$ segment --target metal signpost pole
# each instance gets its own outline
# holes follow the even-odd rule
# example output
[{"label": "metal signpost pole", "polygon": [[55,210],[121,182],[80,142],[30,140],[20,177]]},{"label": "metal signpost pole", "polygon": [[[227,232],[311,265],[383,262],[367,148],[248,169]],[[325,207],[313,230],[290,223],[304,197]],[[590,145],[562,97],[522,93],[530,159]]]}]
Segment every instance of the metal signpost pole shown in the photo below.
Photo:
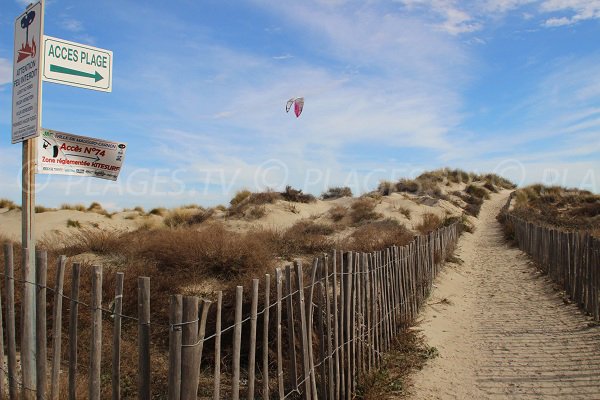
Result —
[{"label": "metal signpost pole", "polygon": [[22,272],[23,286],[21,336],[22,399],[36,399],[36,306],[35,235],[34,229],[35,205],[35,169],[37,141],[41,125],[42,99],[42,84],[41,73],[43,69],[43,35],[44,5],[42,1],[31,5],[15,20],[15,47],[13,71],[12,143],[22,142],[22,239],[23,257]]}]

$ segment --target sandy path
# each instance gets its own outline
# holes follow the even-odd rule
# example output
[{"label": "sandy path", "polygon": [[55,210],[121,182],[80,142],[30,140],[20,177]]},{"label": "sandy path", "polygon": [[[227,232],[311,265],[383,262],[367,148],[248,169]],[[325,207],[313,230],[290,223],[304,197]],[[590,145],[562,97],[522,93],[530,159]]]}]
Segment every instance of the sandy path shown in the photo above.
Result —
[{"label": "sandy path", "polygon": [[429,344],[437,348],[440,354],[414,376],[413,399],[600,399],[600,327],[595,326],[572,305],[565,303],[546,277],[538,273],[522,252],[506,245],[495,217],[506,198],[506,194],[496,195],[484,204],[474,235],[466,234],[460,240],[457,256],[465,262],[460,265],[450,264],[437,280],[435,289],[423,313],[421,326]]}]

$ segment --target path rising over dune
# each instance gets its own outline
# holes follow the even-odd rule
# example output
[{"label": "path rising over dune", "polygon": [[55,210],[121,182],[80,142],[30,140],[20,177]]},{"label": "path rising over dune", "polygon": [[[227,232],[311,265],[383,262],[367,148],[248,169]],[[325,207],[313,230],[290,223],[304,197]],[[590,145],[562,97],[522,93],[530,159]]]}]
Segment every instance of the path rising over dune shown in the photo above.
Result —
[{"label": "path rising over dune", "polygon": [[440,354],[413,377],[412,399],[600,399],[600,327],[594,324],[573,305],[565,302],[549,280],[531,265],[527,256],[518,249],[508,247],[503,240],[501,228],[494,218],[506,200],[507,193],[492,196],[492,200],[485,202],[474,234],[465,234],[460,240],[457,256],[463,260],[462,264],[449,264],[441,275],[423,313],[421,325],[429,345],[437,348]]}]

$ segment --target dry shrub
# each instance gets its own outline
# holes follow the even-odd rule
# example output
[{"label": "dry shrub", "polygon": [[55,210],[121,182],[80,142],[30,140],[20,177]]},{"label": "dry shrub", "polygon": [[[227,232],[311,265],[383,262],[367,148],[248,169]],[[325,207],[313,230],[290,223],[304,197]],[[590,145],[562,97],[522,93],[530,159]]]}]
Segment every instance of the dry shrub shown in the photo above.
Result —
[{"label": "dry shrub", "polygon": [[498,175],[493,173],[491,174],[487,174],[482,177],[481,178],[495,187],[499,187],[505,189],[512,189],[517,188],[515,184],[509,180]]},{"label": "dry shrub", "polygon": [[77,220],[68,219],[66,225],[67,227],[80,228],[81,228],[81,223]]},{"label": "dry shrub", "polygon": [[436,214],[430,213],[426,213],[422,215],[422,222],[415,227],[417,231],[424,235],[428,234],[443,225],[442,220]]},{"label": "dry shrub", "polygon": [[348,213],[348,208],[345,207],[340,205],[337,205],[331,208],[330,208],[328,212],[330,217],[334,222],[338,222],[342,220]]},{"label": "dry shrub", "polygon": [[420,188],[419,183],[414,180],[406,179],[400,179],[396,184],[396,190],[399,192],[403,192],[416,193],[418,192]]},{"label": "dry shrub", "polygon": [[332,199],[336,199],[344,197],[352,197],[353,195],[352,191],[350,187],[331,187],[333,188],[329,188],[327,192],[322,193],[321,198],[324,200]]},{"label": "dry shrub", "polygon": [[168,212],[163,221],[163,222],[167,227],[172,228],[180,227],[186,225],[188,220],[196,211],[189,209],[177,208]]},{"label": "dry shrub", "polygon": [[251,205],[258,206],[266,204],[272,204],[281,199],[282,198],[281,194],[270,190],[265,192],[252,193],[247,190],[244,190],[237,193],[235,197],[230,202],[229,215],[234,216],[242,216]]},{"label": "dry shrub", "polygon": [[567,215],[571,217],[593,218],[599,216],[600,216],[600,201],[596,203],[585,203],[572,209],[567,212]]},{"label": "dry shrub", "polygon": [[50,211],[54,211],[54,209],[45,207],[43,206],[35,206],[35,213],[42,213]]},{"label": "dry shrub", "polygon": [[149,211],[148,215],[150,215],[165,216],[167,213],[167,209],[163,207],[159,207],[157,208],[153,208],[153,209]]},{"label": "dry shrub", "polygon": [[8,199],[7,199],[4,198],[0,199],[0,208],[8,208],[6,209],[12,210],[20,207],[18,206],[12,201]]},{"label": "dry shrub", "polygon": [[257,205],[272,204],[283,197],[279,193],[271,191],[267,191],[265,192],[253,193],[249,198],[249,203],[252,204]]},{"label": "dry shrub", "polygon": [[255,205],[251,207],[250,207],[246,213],[245,216],[250,219],[254,220],[259,219],[265,216],[267,212],[265,206],[261,205]]},{"label": "dry shrub", "polygon": [[381,218],[382,216],[381,214],[376,212],[375,209],[377,202],[373,199],[369,197],[363,197],[358,199],[352,204],[350,214],[352,221],[356,224],[374,220]]},{"label": "dry shrub", "polygon": [[377,190],[381,195],[386,196],[387,196],[395,192],[395,186],[396,186],[393,182],[382,180],[379,184]]},{"label": "dry shrub", "polygon": [[80,211],[82,212],[86,211],[86,207],[84,205],[80,204],[76,204],[74,205],[66,203],[62,203],[59,209],[64,210]]},{"label": "dry shrub", "polygon": [[295,189],[288,185],[285,189],[285,191],[281,193],[281,197],[285,200],[292,202],[309,203],[316,201],[316,199],[313,195],[309,194],[302,193],[302,190]]},{"label": "dry shrub", "polygon": [[177,208],[168,212],[163,221],[165,225],[171,228],[175,228],[190,225],[199,224],[210,218],[215,211],[212,209],[206,209],[199,207],[201,208]]},{"label": "dry shrub", "polygon": [[398,207],[397,210],[402,214],[409,220],[411,219],[411,213],[410,209],[409,209],[405,207]]},{"label": "dry shrub", "polygon": [[394,245],[401,246],[408,244],[413,238],[413,233],[397,221],[390,219],[385,219],[360,226],[346,239],[340,244],[344,249],[362,252],[370,252],[384,249]]},{"label": "dry shrub", "polygon": [[43,239],[39,241],[41,248],[48,250],[56,256],[61,255],[72,256],[84,253],[109,254],[116,254],[123,250],[126,245],[121,238],[125,233],[124,231],[109,229],[101,229],[86,227],[75,232],[69,233],[51,234],[45,235]]},{"label": "dry shrub", "polygon": [[303,255],[313,255],[333,250],[335,244],[328,236],[334,233],[335,229],[331,226],[308,220],[303,220],[294,224],[294,225],[282,232],[271,231],[263,232],[262,237],[267,241],[271,243],[274,250],[278,256],[288,260]]},{"label": "dry shrub", "polygon": [[489,199],[490,197],[488,192],[485,188],[471,184],[465,188],[465,192],[470,195],[476,197],[480,199]]},{"label": "dry shrub", "polygon": [[583,190],[575,189],[569,189],[555,186],[551,187],[545,187],[541,185],[533,185],[515,191],[514,209],[513,213],[525,219],[539,224],[571,229],[592,231],[600,228],[600,196]]},{"label": "dry shrub", "polygon": [[183,229],[173,231],[165,230],[149,232],[138,232],[130,235],[135,249],[135,255],[156,263],[157,267],[162,270],[180,273],[190,273],[197,277],[216,277],[224,279],[245,275],[259,276],[273,264],[272,255],[268,245],[260,240],[251,233],[244,234],[228,231],[221,224],[213,223],[201,230]]},{"label": "dry shrub", "polygon": [[235,207],[242,203],[245,200],[252,194],[249,190],[241,190],[237,192],[236,192],[235,196],[230,200],[230,203],[231,207]]},{"label": "dry shrub", "polygon": [[96,202],[92,202],[88,208],[87,207],[87,211],[94,212],[102,213],[104,210],[104,209],[100,203]]},{"label": "dry shrub", "polygon": [[481,209],[481,204],[474,204],[470,203],[466,205],[465,210],[466,213],[474,217],[478,217],[479,214]]},{"label": "dry shrub", "polygon": [[473,174],[472,174],[460,169],[446,169],[447,177],[447,178],[450,182],[457,183],[470,182],[473,178]]},{"label": "dry shrub", "polygon": [[498,191],[496,187],[490,182],[486,182],[483,186],[483,187],[491,192],[496,193],[498,193]]},{"label": "dry shrub", "polygon": [[421,370],[429,360],[438,356],[438,349],[428,346],[423,336],[417,329],[406,329],[393,339],[390,350],[383,357],[381,366],[369,373],[361,376],[356,390],[357,398],[365,400],[377,400],[395,398],[406,398],[410,388],[410,375],[415,371]]}]

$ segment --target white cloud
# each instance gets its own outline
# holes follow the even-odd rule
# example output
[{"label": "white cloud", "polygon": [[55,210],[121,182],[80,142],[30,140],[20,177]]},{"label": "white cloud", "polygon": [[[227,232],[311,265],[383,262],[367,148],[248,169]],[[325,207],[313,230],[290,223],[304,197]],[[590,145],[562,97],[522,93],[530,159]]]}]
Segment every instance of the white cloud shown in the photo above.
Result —
[{"label": "white cloud", "polygon": [[434,19],[441,19],[442,21],[435,24],[438,29],[452,35],[456,35],[478,31],[482,28],[482,24],[478,21],[469,13],[465,7],[459,8],[456,1],[438,0],[400,0],[399,2],[410,10],[419,10],[424,9],[429,10],[437,17]]},{"label": "white cloud", "polygon": [[541,3],[540,10],[550,13],[567,13],[571,16],[554,17],[547,19],[544,24],[545,26],[552,27],[568,25],[574,24],[582,21],[594,19],[600,19],[600,0],[546,0]]},{"label": "white cloud", "polygon": [[83,31],[83,23],[79,20],[72,18],[68,17],[64,17],[62,21],[62,26],[67,30],[73,32],[79,32]]}]

